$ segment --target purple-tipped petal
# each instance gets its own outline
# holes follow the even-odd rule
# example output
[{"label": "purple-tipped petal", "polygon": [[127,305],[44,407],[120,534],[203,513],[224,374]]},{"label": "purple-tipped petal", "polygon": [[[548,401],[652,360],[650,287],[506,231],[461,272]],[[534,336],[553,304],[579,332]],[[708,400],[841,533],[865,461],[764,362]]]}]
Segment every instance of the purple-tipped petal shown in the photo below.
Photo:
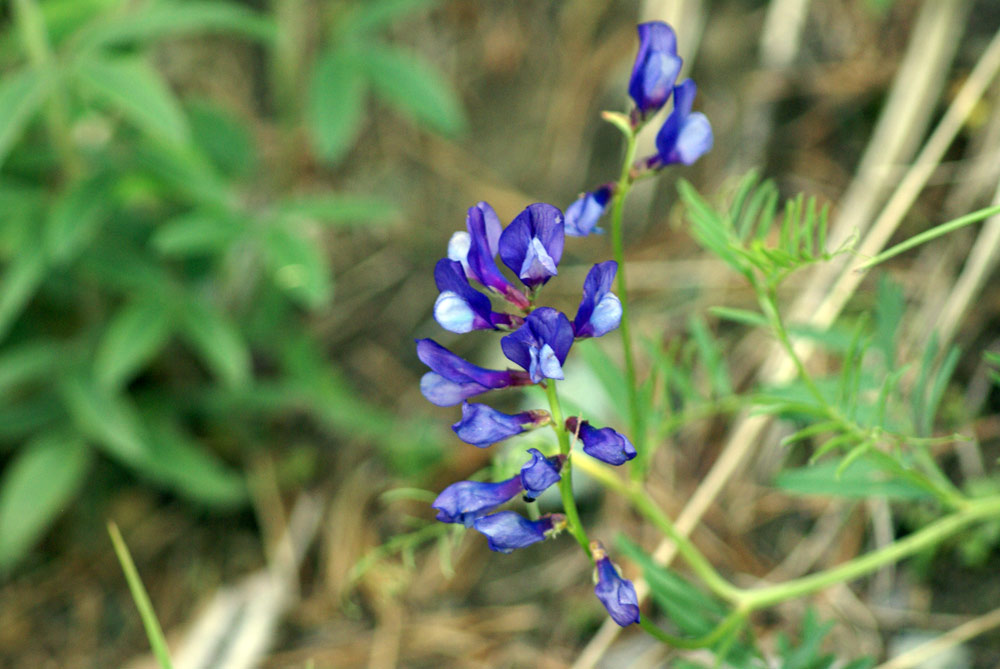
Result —
[{"label": "purple-tipped petal", "polygon": [[567,431],[578,436],[583,445],[583,451],[592,457],[612,465],[620,465],[636,457],[636,450],[628,438],[609,427],[601,428],[595,428],[586,421],[581,421],[575,417],[566,418],[565,426]]},{"label": "purple-tipped petal", "polygon": [[448,523],[460,523],[470,528],[474,521],[519,494],[522,489],[520,477],[516,476],[505,481],[494,483],[488,483],[472,481],[462,481],[452,484],[439,494],[431,506],[438,511],[437,520]]},{"label": "purple-tipped petal", "polygon": [[696,92],[696,85],[691,79],[687,79],[675,88],[674,108],[657,134],[656,143],[658,153],[654,160],[658,167],[679,163],[690,165],[712,148],[714,139],[710,122],[705,115],[699,112],[691,113],[691,109]]},{"label": "purple-tipped petal", "polygon": [[481,329],[495,329],[492,309],[490,299],[470,286],[460,263],[449,259],[440,259],[435,267],[434,274],[436,285],[441,292],[434,305],[434,317],[444,329],[457,333],[463,333]]},{"label": "purple-tipped petal", "polygon": [[421,391],[428,400],[439,406],[452,406],[469,397],[479,394],[488,390],[529,383],[527,375],[516,372],[484,369],[468,362],[430,339],[417,340],[417,353],[420,360],[432,370],[421,378]]},{"label": "purple-tipped petal", "polygon": [[530,306],[528,299],[503,276],[494,260],[501,236],[499,219],[488,204],[481,202],[468,210],[467,225],[469,236],[469,249],[467,253],[467,262],[470,274],[482,285],[494,291],[518,307],[524,309]]},{"label": "purple-tipped petal", "polygon": [[548,488],[560,480],[560,471],[566,459],[565,455],[557,455],[547,459],[539,450],[532,448],[527,451],[533,458],[522,467],[520,475],[523,488],[525,501],[532,501],[538,497]]},{"label": "purple-tipped petal", "polygon": [[559,513],[545,516],[536,521],[531,521],[512,511],[503,511],[476,519],[473,526],[488,538],[488,543],[491,550],[506,553],[541,541],[561,531],[566,525],[565,517]]},{"label": "purple-tipped petal", "polygon": [[462,419],[451,427],[461,440],[472,445],[482,448],[548,422],[549,414],[543,411],[527,411],[512,415],[503,413],[483,404],[465,402],[462,406]]},{"label": "purple-tipped petal", "polygon": [[514,272],[527,287],[533,288],[546,282],[557,273],[557,266],[562,256],[565,235],[563,215],[555,206],[543,203],[536,203],[529,206],[510,223],[500,237],[499,254],[504,264]]},{"label": "purple-tipped petal", "polygon": [[645,117],[659,110],[667,101],[671,93],[683,61],[677,54],[676,36],[672,28],[666,23],[655,21],[641,24],[637,27],[640,43],[629,84],[629,93],[635,104],[640,117]]},{"label": "purple-tipped petal", "polygon": [[569,236],[583,237],[593,233],[603,232],[595,225],[606,212],[612,196],[612,185],[606,185],[594,191],[584,193],[566,209],[564,218],[565,234]]},{"label": "purple-tipped petal", "polygon": [[618,570],[608,557],[603,547],[599,542],[592,542],[591,551],[594,559],[597,582],[594,590],[596,595],[605,607],[613,620],[619,625],[623,627],[639,622],[640,614],[637,594],[633,585],[629,580],[622,578]]},{"label": "purple-tipped petal", "polygon": [[566,316],[554,309],[547,307],[541,307],[532,312],[515,332],[501,339],[501,346],[506,357],[529,372],[529,377],[533,383],[539,383],[544,378],[563,379],[562,368],[574,338],[573,328]]},{"label": "purple-tipped petal", "polygon": [[614,260],[593,265],[584,282],[583,297],[573,322],[574,331],[577,338],[602,336],[620,326],[622,307],[619,298],[610,292],[617,270],[617,264]]}]

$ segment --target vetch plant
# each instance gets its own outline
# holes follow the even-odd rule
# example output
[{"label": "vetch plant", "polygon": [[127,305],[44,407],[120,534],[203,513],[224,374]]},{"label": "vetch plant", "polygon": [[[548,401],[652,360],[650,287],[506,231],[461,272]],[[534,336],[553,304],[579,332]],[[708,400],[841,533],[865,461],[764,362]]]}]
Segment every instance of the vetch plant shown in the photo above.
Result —
[{"label": "vetch plant", "polygon": [[[1000,498],[986,486],[956,484],[935,460],[930,448],[955,442],[956,435],[932,436],[933,420],[959,356],[955,348],[941,356],[933,338],[924,353],[915,384],[902,382],[911,366],[899,364],[896,333],[902,297],[884,282],[876,296],[874,326],[862,318],[852,326],[848,344],[837,350],[841,370],[828,379],[815,376],[792,343],[795,335],[779,309],[778,288],[794,272],[851,251],[851,241],[830,251],[827,241],[827,208],[799,195],[780,208],[777,187],[752,173],[742,180],[727,206],[713,206],[684,180],[677,185],[696,241],[746,281],[760,310],[719,307],[712,312],[724,321],[769,332],[793,365],[797,378],[786,385],[736,392],[718,345],[699,317],[690,321],[691,346],[649,347],[649,379],[642,379],[632,332],[623,237],[624,202],[635,182],[661,174],[670,165],[691,165],[711,149],[714,139],[709,118],[694,109],[696,86],[692,80],[677,81],[682,66],[673,29],[655,21],[638,26],[640,44],[628,88],[633,104],[629,113],[605,112],[603,117],[621,130],[626,144],[619,178],[584,193],[563,212],[551,204],[532,203],[505,228],[489,204],[481,202],[468,209],[467,230],[454,234],[433,275],[440,293],[434,306],[435,320],[448,331],[498,330],[501,351],[514,366],[503,370],[479,368],[429,339],[417,340],[417,355],[430,369],[420,382],[424,396],[439,407],[461,405],[461,419],[452,427],[461,440],[480,448],[547,426],[555,432],[559,451],[549,454],[532,447],[518,475],[498,482],[460,481],[445,488],[432,504],[440,522],[464,525],[486,535],[490,549],[505,553],[569,532],[594,567],[595,594],[615,623],[624,627],[636,624],[657,639],[679,648],[711,648],[720,664],[728,659],[740,666],[765,666],[764,655],[746,630],[755,611],[866,575],[888,564],[934,549],[963,530],[997,521]],[[822,571],[780,583],[741,588],[724,577],[645,491],[656,447],[688,421],[740,410],[777,417],[795,426],[783,444],[812,449],[809,467],[785,470],[775,484],[789,493],[906,500],[934,510],[936,519],[878,549]],[[669,632],[645,611],[637,588],[582,524],[573,493],[573,469],[583,471],[672,541],[700,584],[696,586],[662,566],[627,538],[616,542],[622,554],[641,567],[657,608],[670,622]],[[629,429],[593,425],[585,415],[565,415],[558,389],[576,341],[621,335],[624,364],[623,381]],[[595,234],[608,215],[613,259],[593,265],[586,277],[574,318],[540,302],[544,285],[558,278],[566,238]],[[517,386],[540,386],[549,406],[508,415],[469,398]],[[820,655],[819,645],[829,628],[806,615],[795,666],[829,666],[834,658]],[[946,223],[869,261],[869,265],[998,212],[996,206]],[[656,133],[656,154],[637,157],[637,136],[654,115],[672,100],[672,109]],[[558,487],[563,511],[539,517],[529,505],[553,484]],[[531,519],[501,507],[520,497],[528,504]],[[697,370],[711,378],[711,392],[703,394],[694,379]],[[865,659],[846,666],[870,666]]]}]

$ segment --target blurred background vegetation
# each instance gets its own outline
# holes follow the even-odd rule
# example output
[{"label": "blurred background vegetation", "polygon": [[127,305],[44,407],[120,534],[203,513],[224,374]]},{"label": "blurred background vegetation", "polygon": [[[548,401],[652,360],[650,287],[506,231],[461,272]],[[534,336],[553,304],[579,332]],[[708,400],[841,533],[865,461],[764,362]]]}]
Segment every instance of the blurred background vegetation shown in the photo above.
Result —
[{"label": "blurred background vegetation", "polygon": [[[688,70],[699,82],[699,104],[715,125],[716,149],[684,175],[706,193],[731,184],[749,167],[758,167],[786,193],[801,191],[836,203],[851,180],[921,16],[930,5],[948,6],[951,47],[936,51],[937,90],[913,125],[910,156],[1000,24],[1000,6],[989,0],[783,2],[803,12],[794,45],[761,45],[771,1],[760,0],[482,3],[460,0],[13,0],[0,9],[0,602],[0,667],[98,667],[123,665],[147,647],[103,526],[108,517],[120,523],[168,634],[181,630],[215,591],[272,561],[293,505],[305,490],[322,511],[297,578],[301,597],[283,616],[266,666],[414,666],[567,666],[602,618],[590,599],[587,570],[569,546],[545,545],[529,554],[490,559],[473,537],[455,546],[443,531],[421,537],[446,543],[438,552],[404,544],[362,575],[351,569],[375,547],[429,519],[421,491],[383,496],[399,486],[434,490],[487,464],[490,453],[460,447],[447,428],[453,413],[428,406],[420,395],[412,338],[431,335],[469,355],[471,342],[443,337],[429,316],[436,293],[430,271],[470,204],[486,199],[506,221],[534,200],[567,206],[579,192],[613,177],[619,157],[618,131],[600,122],[600,109],[623,109],[637,21],[655,17],[675,22]],[[681,228],[673,177],[641,187],[629,205],[627,232],[643,332],[665,339],[684,332],[692,314],[747,299]],[[983,203],[997,179],[979,159],[999,147],[995,83],[902,231],[907,234]],[[782,558],[760,548],[750,528],[761,528],[767,544],[779,512],[764,493],[753,493],[756,504],[734,521],[720,511],[702,537],[719,563],[754,574]],[[930,308],[954,278],[970,238],[961,236],[901,266],[896,276],[915,312]],[[717,450],[718,422],[687,434],[663,506],[678,509]],[[608,256],[604,239],[572,247],[553,299],[571,307],[588,264]],[[989,292],[959,335],[972,352],[993,345],[1000,306]],[[957,384],[980,389],[979,407],[990,404],[974,354],[958,364]],[[977,610],[976,601],[959,603],[931,582],[913,596],[943,597],[944,616]],[[996,574],[978,590],[979,610],[1000,599]],[[854,629],[862,650],[878,654],[881,637]],[[595,498],[583,510],[602,518],[621,514]],[[856,518],[846,541],[864,537],[864,523]],[[996,423],[985,420],[975,433],[996,436]]]}]

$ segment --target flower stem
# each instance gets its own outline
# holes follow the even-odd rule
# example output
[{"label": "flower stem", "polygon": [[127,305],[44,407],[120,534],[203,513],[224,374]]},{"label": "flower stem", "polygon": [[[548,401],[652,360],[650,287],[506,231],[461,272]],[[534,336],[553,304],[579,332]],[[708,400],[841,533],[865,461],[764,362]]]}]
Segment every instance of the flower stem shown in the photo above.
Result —
[{"label": "flower stem", "polygon": [[580,519],[573,494],[572,479],[573,460],[570,453],[571,447],[569,435],[566,429],[556,387],[556,382],[549,378],[546,382],[546,389],[552,420],[551,424],[557,436],[560,453],[567,456],[562,468],[561,477],[558,484],[564,510],[567,520],[568,529],[580,545],[589,559],[592,559],[589,539]]},{"label": "flower stem", "polygon": [[638,451],[644,454],[645,448],[645,437],[642,416],[639,403],[637,377],[630,319],[623,237],[623,217],[624,203],[633,183],[630,173],[637,149],[637,138],[635,132],[619,125],[626,139],[626,150],[622,168],[613,197],[611,217],[611,232],[613,255],[618,265],[616,285],[616,291],[621,303],[622,311],[620,326],[624,355],[630,423],[632,438]]},{"label": "flower stem", "polygon": [[623,480],[608,469],[591,460],[581,459],[579,466],[602,485],[624,496],[636,510],[648,519],[675,543],[679,552],[691,568],[708,588],[724,599],[736,603],[743,599],[744,592],[724,579],[690,540],[676,529],[671,519],[653,503],[646,492],[638,483]]},{"label": "flower stem", "polygon": [[729,634],[737,631],[746,622],[747,612],[740,609],[736,609],[719,623],[714,629],[701,638],[689,639],[675,636],[665,632],[650,621],[645,616],[641,617],[639,623],[643,630],[655,638],[675,648],[690,649],[706,648],[712,646]]}]

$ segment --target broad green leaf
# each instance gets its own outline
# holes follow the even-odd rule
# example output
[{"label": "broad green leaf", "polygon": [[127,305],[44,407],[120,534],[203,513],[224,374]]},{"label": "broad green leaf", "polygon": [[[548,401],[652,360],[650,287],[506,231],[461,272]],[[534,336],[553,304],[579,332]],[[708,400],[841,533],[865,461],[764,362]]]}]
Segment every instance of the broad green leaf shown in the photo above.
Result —
[{"label": "broad green leaf", "polygon": [[156,355],[169,339],[172,319],[169,308],[160,300],[141,299],[122,306],[109,322],[102,335],[94,360],[94,372],[97,383],[107,391],[116,391],[125,384],[147,363]]},{"label": "broad green leaf", "polygon": [[317,59],[309,82],[306,115],[307,124],[315,150],[321,158],[331,163],[335,163],[342,159],[354,144],[363,121],[366,87],[361,70],[361,58],[353,50],[343,48],[324,51]]},{"label": "broad green leaf", "polygon": [[44,229],[44,244],[49,257],[56,262],[64,262],[69,259],[92,239],[109,213],[110,205],[114,195],[111,191],[114,182],[104,174],[72,184],[56,198],[49,212]]},{"label": "broad green leaf", "polygon": [[12,147],[19,138],[34,114],[40,107],[48,94],[52,78],[50,73],[32,68],[26,68],[16,72],[4,74],[0,82],[0,165],[2,165]]},{"label": "broad green leaf", "polygon": [[375,93],[393,107],[414,121],[446,135],[456,135],[466,128],[467,122],[461,101],[449,82],[432,66],[414,53],[391,46],[372,43],[365,50],[363,62],[368,79]]},{"label": "broad green leaf", "polygon": [[63,432],[43,434],[21,448],[15,458],[5,467],[0,483],[0,571],[8,569],[18,562],[42,536],[78,491],[89,469],[92,459],[92,452],[78,436]]},{"label": "broad green leaf", "polygon": [[53,392],[44,391],[23,399],[13,400],[7,396],[0,406],[0,451],[4,448],[7,442],[22,442],[35,436],[42,430],[64,419],[66,413],[60,400]]},{"label": "broad green leaf", "polygon": [[99,17],[79,35],[76,41],[80,50],[196,34],[233,34],[268,43],[275,41],[276,31],[273,21],[241,4],[222,0],[173,0],[137,5],[135,11],[110,16],[106,15]]},{"label": "broad green leaf", "polygon": [[235,200],[231,186],[218,172],[213,164],[194,145],[167,145],[150,141],[135,147],[136,165],[141,167],[144,177],[150,178],[154,185],[163,191],[163,197],[175,198],[180,195],[191,199],[191,204],[200,204],[210,208],[226,211],[233,209]]},{"label": "broad green leaf", "polygon": [[149,460],[141,466],[145,472],[161,483],[168,486],[179,494],[193,501],[215,507],[232,507],[244,504],[247,499],[247,489],[244,474],[231,469],[215,456],[178,428],[176,424],[164,417],[159,417],[150,422],[151,450]]},{"label": "broad green leaf", "polygon": [[92,92],[142,130],[152,136],[170,143],[187,143],[189,136],[189,128],[179,103],[159,73],[141,58],[130,56],[108,57],[94,53],[78,59],[75,65],[75,76],[85,90]]},{"label": "broad green leaf", "polygon": [[15,321],[34,294],[44,278],[47,264],[41,250],[36,247],[24,249],[8,264],[0,278],[0,341],[4,338]]},{"label": "broad green leaf", "polygon": [[331,299],[333,288],[331,272],[322,244],[315,240],[309,240],[280,225],[268,229],[264,239],[266,255],[275,283],[303,306],[312,309],[326,304]]},{"label": "broad green leaf", "polygon": [[333,194],[322,196],[303,196],[290,198],[277,205],[277,215],[282,216],[298,216],[315,220],[322,223],[341,224],[370,224],[390,221],[399,217],[399,209],[394,205],[379,198],[352,195]]},{"label": "broad green leaf", "polygon": [[917,500],[929,498],[929,493],[905,480],[894,478],[877,467],[869,459],[862,457],[854,462],[838,475],[839,461],[835,460],[797,469],[786,470],[777,475],[774,486],[791,493],[809,496],[824,496],[857,499],[876,497],[904,500]]},{"label": "broad green leaf", "polygon": [[161,253],[168,256],[181,257],[220,254],[227,250],[244,235],[246,227],[227,217],[216,212],[197,210],[190,213],[171,219],[158,226],[151,239],[152,245]]},{"label": "broad green leaf", "polygon": [[219,106],[209,101],[196,101],[186,105],[191,130],[194,141],[221,173],[229,177],[245,177],[253,171],[257,161],[256,148],[248,128],[233,115]]},{"label": "broad green leaf", "polygon": [[64,404],[80,433],[94,442],[111,457],[125,464],[136,467],[149,457],[150,447],[148,436],[138,411],[128,399],[105,390],[92,379],[80,373],[73,373],[60,380],[59,387]]},{"label": "broad green leaf", "polygon": [[235,324],[219,308],[197,299],[190,299],[181,307],[180,322],[180,333],[199,355],[210,370],[228,387],[238,387],[249,382],[251,378],[251,358],[249,349]]}]

